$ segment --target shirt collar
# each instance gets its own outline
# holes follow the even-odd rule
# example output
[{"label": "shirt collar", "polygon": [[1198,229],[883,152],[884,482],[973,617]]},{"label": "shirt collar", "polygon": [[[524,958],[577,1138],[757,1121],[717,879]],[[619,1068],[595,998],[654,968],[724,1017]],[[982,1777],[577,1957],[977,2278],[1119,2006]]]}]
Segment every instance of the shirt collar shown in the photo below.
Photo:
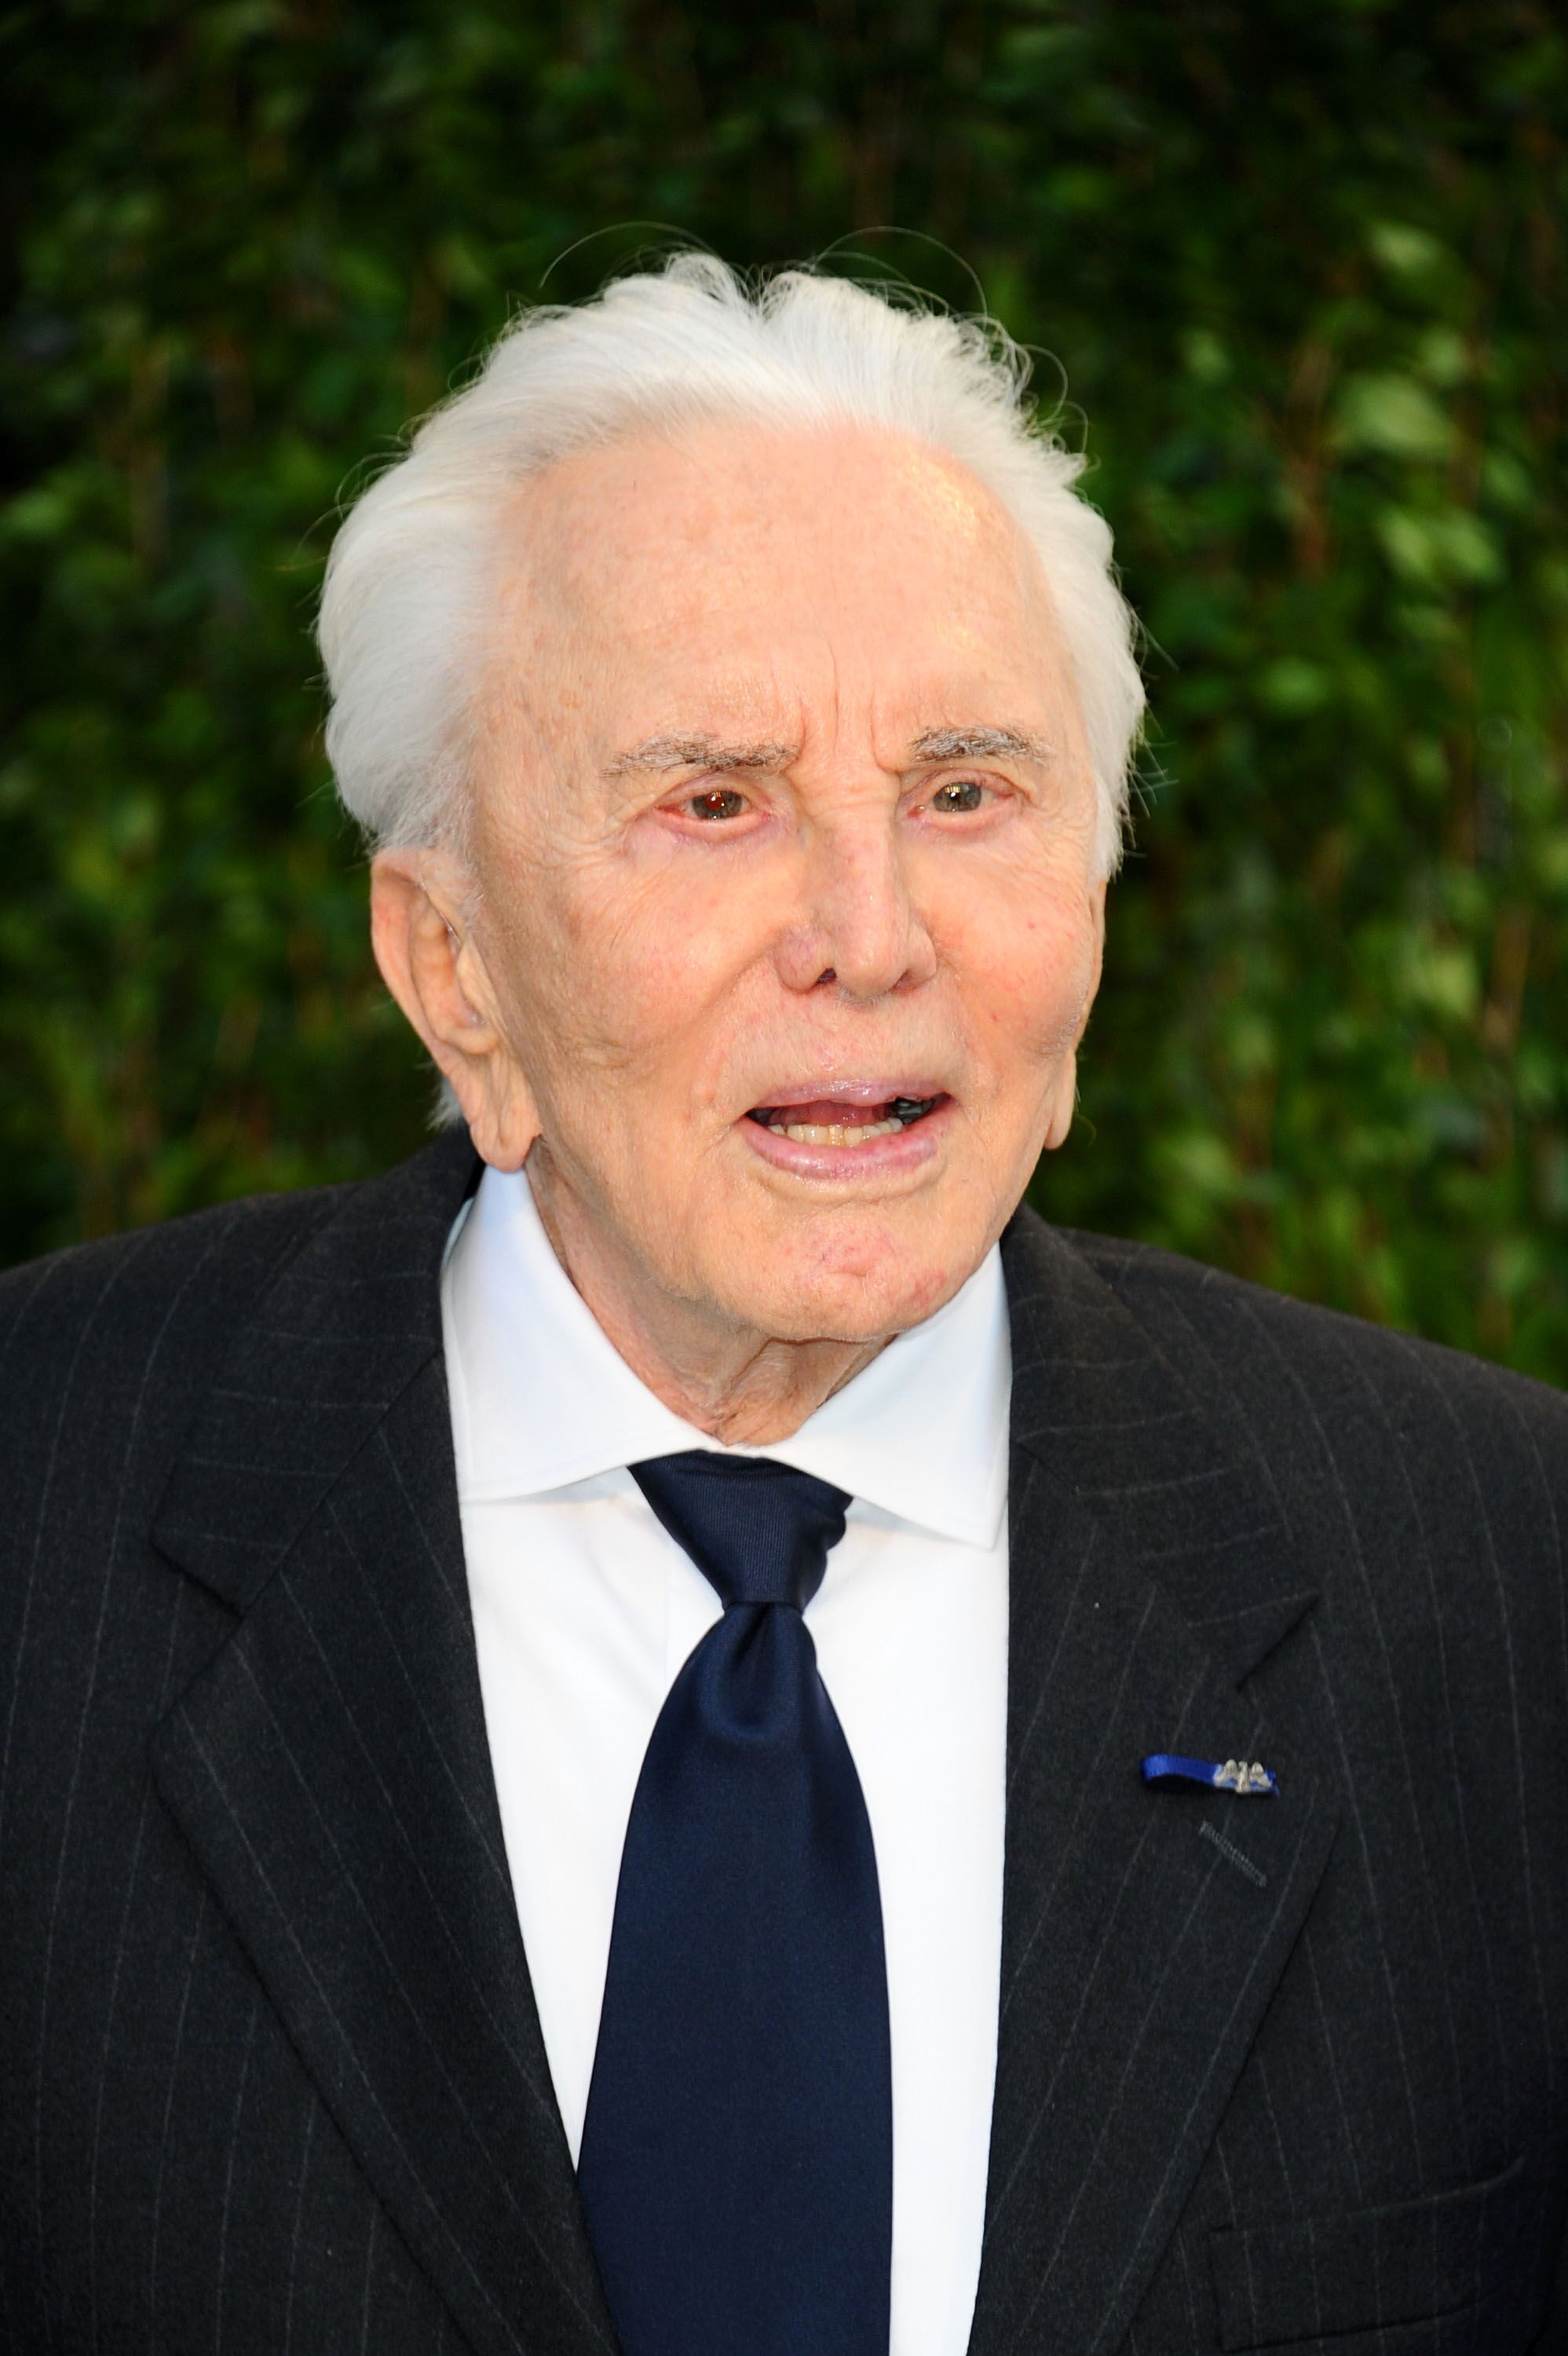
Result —
[{"label": "shirt collar", "polygon": [[[466,1503],[542,1494],[656,1455],[720,1446],[667,1408],[625,1364],[570,1281],[544,1232],[525,1173],[486,1170],[449,1244],[442,1301],[460,1494]],[[768,1456],[820,1477],[896,1518],[978,1547],[995,1544],[1004,1511],[1011,1370],[1008,1323],[999,1251],[994,1247],[953,1299],[932,1317],[897,1338],[787,1440],[763,1450],[720,1451]]]}]

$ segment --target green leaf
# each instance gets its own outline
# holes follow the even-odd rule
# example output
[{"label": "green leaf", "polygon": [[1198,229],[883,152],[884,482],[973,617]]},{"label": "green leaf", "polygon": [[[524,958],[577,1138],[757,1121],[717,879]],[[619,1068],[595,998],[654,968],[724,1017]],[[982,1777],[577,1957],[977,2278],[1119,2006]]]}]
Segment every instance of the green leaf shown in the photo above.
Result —
[{"label": "green leaf", "polygon": [[1406,460],[1441,463],[1450,455],[1455,437],[1451,420],[1424,384],[1408,376],[1389,373],[1357,375],[1345,380],[1334,416],[1336,446],[1348,455],[1367,452]]}]

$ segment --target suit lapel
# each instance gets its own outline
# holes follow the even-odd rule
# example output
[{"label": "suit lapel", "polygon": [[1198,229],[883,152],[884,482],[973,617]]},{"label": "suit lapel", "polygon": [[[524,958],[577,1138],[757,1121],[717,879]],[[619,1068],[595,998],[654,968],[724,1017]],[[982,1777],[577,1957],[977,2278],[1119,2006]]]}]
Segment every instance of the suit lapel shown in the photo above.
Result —
[{"label": "suit lapel", "polygon": [[[1055,2347],[1101,2352],[1118,2345],[1179,2216],[1325,1866],[1337,1815],[1307,1734],[1275,1701],[1265,1723],[1244,1681],[1286,1638],[1316,1600],[1257,1473],[1076,1248],[1024,1213],[1004,1240],[1014,1352],[1007,1839],[998,2058],[983,2259],[970,2356]],[[1262,1759],[1280,1775],[1281,1796],[1265,1802],[1143,1785],[1137,1762],[1154,1751]]]},{"label": "suit lapel", "polygon": [[323,2097],[405,2240],[481,2354],[612,2350],[614,2342],[582,2224],[524,1959],[491,1775],[464,1575],[441,1344],[438,1280],[443,1243],[474,1167],[464,1138],[346,1197],[344,1210],[285,1272],[237,1347],[166,1492],[155,1535],[161,1548],[240,1614],[234,1634],[158,1730],[153,1762],[157,1781]]}]

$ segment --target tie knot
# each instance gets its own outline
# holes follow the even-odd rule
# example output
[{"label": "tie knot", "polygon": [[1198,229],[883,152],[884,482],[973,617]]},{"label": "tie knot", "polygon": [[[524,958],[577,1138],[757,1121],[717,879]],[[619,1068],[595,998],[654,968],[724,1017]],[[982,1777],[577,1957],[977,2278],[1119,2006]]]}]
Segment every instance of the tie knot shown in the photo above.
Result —
[{"label": "tie knot", "polygon": [[708,1451],[692,1451],[643,1462],[629,1468],[657,1518],[711,1583],[725,1605],[780,1603],[803,1610],[822,1581],[828,1552],[843,1534],[848,1495],[826,1482],[771,1460],[722,1456]]}]

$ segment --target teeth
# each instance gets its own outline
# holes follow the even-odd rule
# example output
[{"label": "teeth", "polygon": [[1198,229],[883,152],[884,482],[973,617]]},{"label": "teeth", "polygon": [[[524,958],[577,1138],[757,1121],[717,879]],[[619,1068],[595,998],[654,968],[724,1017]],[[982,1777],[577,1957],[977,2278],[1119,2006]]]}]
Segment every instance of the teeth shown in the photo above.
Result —
[{"label": "teeth", "polygon": [[856,1147],[872,1138],[899,1132],[905,1124],[897,1119],[891,1119],[864,1127],[837,1125],[792,1124],[776,1128],[774,1133],[783,1135],[794,1141],[815,1145]]}]

